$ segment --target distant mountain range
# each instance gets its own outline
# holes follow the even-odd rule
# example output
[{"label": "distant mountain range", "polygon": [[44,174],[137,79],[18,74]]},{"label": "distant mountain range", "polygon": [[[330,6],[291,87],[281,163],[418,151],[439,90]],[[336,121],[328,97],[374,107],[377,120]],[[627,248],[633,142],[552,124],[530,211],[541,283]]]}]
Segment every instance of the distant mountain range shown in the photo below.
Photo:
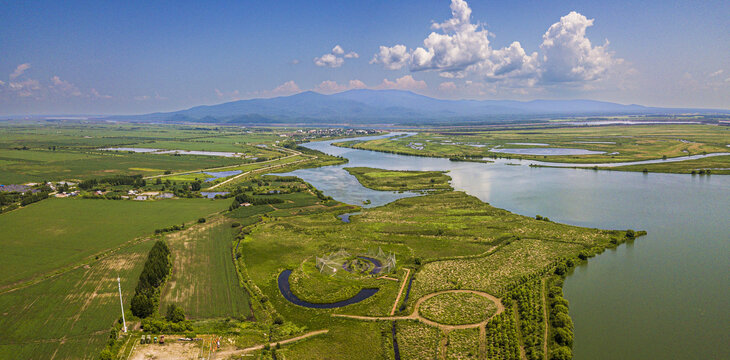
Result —
[{"label": "distant mountain range", "polygon": [[647,107],[633,104],[629,105],[589,100],[535,100],[526,102],[507,100],[441,100],[401,90],[379,90],[357,89],[329,95],[309,91],[287,96],[265,99],[241,100],[214,105],[198,106],[180,111],[130,116],[121,116],[113,118],[135,121],[170,122],[193,122],[231,124],[386,124],[434,124],[517,121],[562,116],[593,116],[697,113],[704,114],[730,114],[730,110]]}]

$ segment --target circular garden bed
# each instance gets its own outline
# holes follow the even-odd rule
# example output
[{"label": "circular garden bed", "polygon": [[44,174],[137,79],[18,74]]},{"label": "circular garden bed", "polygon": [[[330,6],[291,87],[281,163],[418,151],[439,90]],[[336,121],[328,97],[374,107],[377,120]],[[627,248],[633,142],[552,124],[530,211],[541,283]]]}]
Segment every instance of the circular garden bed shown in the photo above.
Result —
[{"label": "circular garden bed", "polygon": [[427,299],[421,303],[418,310],[420,315],[427,319],[441,324],[452,325],[461,325],[478,323],[487,319],[497,312],[497,305],[489,299],[474,293],[458,292],[448,293],[440,294]]}]

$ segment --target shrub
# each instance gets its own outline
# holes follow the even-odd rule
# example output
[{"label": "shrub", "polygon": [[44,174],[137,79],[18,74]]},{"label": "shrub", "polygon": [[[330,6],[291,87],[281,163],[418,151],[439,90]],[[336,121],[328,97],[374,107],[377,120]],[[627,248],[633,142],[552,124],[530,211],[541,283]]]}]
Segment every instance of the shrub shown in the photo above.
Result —
[{"label": "shrub", "polygon": [[134,315],[141,318],[145,318],[153,314],[155,306],[154,301],[147,296],[143,294],[138,293],[133,296],[131,303],[131,310]]},{"label": "shrub", "polygon": [[205,223],[206,221],[206,219],[204,218],[199,218],[198,221],[198,223]]},{"label": "shrub", "polygon": [[98,358],[100,360],[113,360],[114,358],[114,357],[110,349],[106,348],[107,349],[102,350],[99,355]]},{"label": "shrub", "polygon": [[573,328],[573,324],[572,320],[568,314],[563,312],[561,312],[554,315],[551,320],[552,325],[557,328],[562,328],[571,329]]},{"label": "shrub", "polygon": [[569,329],[563,328],[556,328],[554,331],[554,338],[556,342],[557,343],[564,346],[571,347],[573,343],[573,333]]},{"label": "shrub", "polygon": [[635,238],[636,236],[636,234],[634,230],[630,229],[629,228],[626,232],[626,237],[629,238]]},{"label": "shrub", "polygon": [[572,352],[570,348],[565,346],[561,346],[551,351],[550,355],[550,359],[553,360],[571,360],[572,358]]},{"label": "shrub", "polygon": [[166,320],[174,323],[178,323],[185,320],[185,317],[183,309],[175,304],[170,304],[167,309]]}]

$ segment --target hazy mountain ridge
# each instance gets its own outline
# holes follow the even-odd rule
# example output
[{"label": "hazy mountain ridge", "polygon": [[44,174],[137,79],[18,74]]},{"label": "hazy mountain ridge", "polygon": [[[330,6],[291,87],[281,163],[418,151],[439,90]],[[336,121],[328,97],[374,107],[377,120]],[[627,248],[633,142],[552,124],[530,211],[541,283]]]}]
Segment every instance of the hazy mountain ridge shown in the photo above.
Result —
[{"label": "hazy mountain ridge", "polygon": [[671,108],[648,107],[634,104],[628,105],[592,100],[535,100],[531,101],[501,100],[449,100],[437,99],[401,90],[379,90],[357,89],[329,95],[309,91],[275,98],[242,100],[213,105],[205,105],[174,112],[149,114],[122,117],[129,120],[145,121],[174,121],[220,123],[317,123],[337,122],[358,123],[411,123],[415,121],[423,123],[443,122],[448,120],[461,121],[477,121],[536,118],[553,116],[584,115],[628,115],[696,113],[716,113],[729,114],[730,110]]}]

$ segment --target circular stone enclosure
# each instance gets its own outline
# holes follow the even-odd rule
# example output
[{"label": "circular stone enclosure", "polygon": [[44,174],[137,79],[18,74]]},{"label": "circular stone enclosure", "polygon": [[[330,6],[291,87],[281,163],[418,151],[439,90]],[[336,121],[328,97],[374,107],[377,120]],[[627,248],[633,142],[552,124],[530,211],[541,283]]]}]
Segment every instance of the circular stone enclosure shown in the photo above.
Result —
[{"label": "circular stone enclosure", "polygon": [[477,293],[463,292],[448,292],[431,297],[423,301],[418,308],[418,312],[422,317],[440,324],[451,325],[463,325],[479,323],[486,320],[497,312],[497,306],[492,300]]}]

